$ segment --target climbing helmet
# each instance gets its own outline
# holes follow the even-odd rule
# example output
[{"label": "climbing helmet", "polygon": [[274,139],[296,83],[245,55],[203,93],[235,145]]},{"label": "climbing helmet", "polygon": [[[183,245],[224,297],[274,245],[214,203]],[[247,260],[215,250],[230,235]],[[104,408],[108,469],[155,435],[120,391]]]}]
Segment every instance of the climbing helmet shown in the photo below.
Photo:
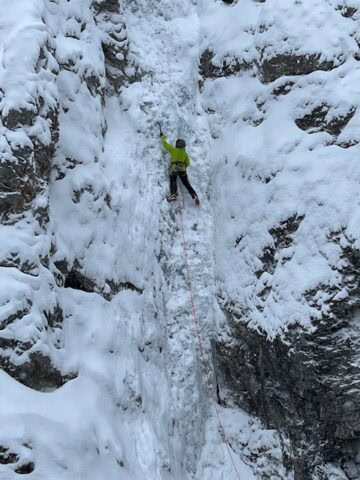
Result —
[{"label": "climbing helmet", "polygon": [[176,142],[176,148],[185,148],[186,145],[185,140],[181,139],[177,139]]}]

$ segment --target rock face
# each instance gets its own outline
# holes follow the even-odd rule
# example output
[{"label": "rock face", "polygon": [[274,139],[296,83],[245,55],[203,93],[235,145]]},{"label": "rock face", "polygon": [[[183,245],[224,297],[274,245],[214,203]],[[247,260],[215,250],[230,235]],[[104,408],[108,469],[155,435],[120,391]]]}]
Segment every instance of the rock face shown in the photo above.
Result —
[{"label": "rock face", "polygon": [[125,21],[121,6],[118,0],[110,0],[112,1],[94,2],[92,6],[95,13],[95,19],[98,27],[102,32],[102,48],[104,55],[106,76],[108,83],[108,93],[115,93],[119,94],[122,87],[131,80],[133,80],[135,70],[130,67],[128,60],[128,41]]},{"label": "rock face", "polygon": [[[0,388],[0,476],[12,480],[22,473],[53,480],[86,476],[89,480],[127,478],[199,480],[233,477],[232,454],[245,480],[339,480],[360,478],[360,371],[359,367],[360,249],[358,144],[360,137],[359,62],[359,0],[252,0],[193,1],[45,0],[0,0],[2,15],[0,62]],[[164,203],[168,188],[167,159],[159,143],[157,121],[171,138],[186,137],[192,162],[191,179],[202,199],[202,210],[195,209],[186,195],[179,206]],[[216,415],[211,411],[213,394],[218,403]]]},{"label": "rock face", "polygon": [[[331,97],[339,75],[348,86],[357,75],[351,67],[357,47],[352,36],[353,22],[358,22],[356,5],[316,2],[315,10],[310,11],[304,2],[291,1],[279,2],[274,1],[255,6],[248,18],[239,6],[219,8],[218,15],[224,15],[224,8],[228,9],[229,43],[216,47],[216,34],[205,32],[204,51],[200,67],[203,103],[207,111],[220,159],[217,163],[220,177],[214,180],[214,207],[218,233],[217,250],[229,249],[229,255],[217,255],[218,303],[223,315],[214,345],[219,397],[224,406],[233,402],[260,418],[266,427],[278,429],[284,440],[290,440],[290,453],[286,458],[287,471],[296,479],[360,478],[357,454],[360,418],[358,414],[360,403],[358,355],[359,334],[358,323],[359,291],[358,230],[353,228],[350,211],[352,207],[352,177],[334,173],[348,162],[354,166],[354,154],[345,157],[340,147],[350,148],[357,144],[359,136],[351,129],[357,122],[358,103],[341,94]],[[211,65],[212,59],[221,57],[226,50],[228,57],[239,55],[230,27],[238,11],[239,42],[247,46],[246,35],[253,37],[254,48],[248,50],[248,59],[253,58],[251,70],[229,70]],[[327,28],[317,28],[319,44],[327,38],[326,30],[331,24],[333,38],[339,38],[331,45],[326,41],[320,51],[308,37],[308,28],[314,29],[318,18],[326,19]],[[232,206],[226,216],[216,208],[229,199]],[[337,178],[337,185],[321,193],[320,182],[331,185],[333,175]],[[236,102],[236,91],[240,97],[253,100],[245,107]],[[322,168],[316,163],[326,158],[330,163]],[[316,185],[310,193],[304,185]],[[262,122],[254,122],[261,114]]]},{"label": "rock face", "polygon": [[283,76],[291,76],[307,74],[311,73],[317,70],[321,70],[328,71],[334,69],[334,61],[321,61],[321,55],[320,53],[308,55],[300,55],[288,53],[281,54],[270,59],[266,59],[265,51],[262,51],[259,60],[259,70],[262,76],[262,80],[267,83],[275,80]]},{"label": "rock face", "polygon": [[[20,293],[18,301],[9,308],[10,298],[4,293],[1,299],[0,346],[0,366],[22,383],[38,390],[56,388],[75,376],[74,372],[61,372],[61,354],[58,344],[63,318],[63,311],[59,303],[57,288],[64,285],[69,270],[85,279],[83,262],[73,258],[61,258],[66,270],[59,269],[58,247],[49,216],[49,186],[51,177],[61,179],[82,161],[71,147],[73,139],[60,124],[64,125],[65,118],[79,115],[76,105],[76,96],[87,97],[94,120],[90,127],[95,135],[103,136],[106,127],[101,111],[104,100],[105,90],[109,88],[118,92],[127,79],[127,35],[118,2],[94,2],[92,11],[85,13],[62,1],[50,3],[42,9],[39,1],[34,8],[25,5],[24,16],[26,22],[37,22],[30,41],[30,28],[18,33],[15,17],[9,24],[9,29],[2,39],[5,45],[4,70],[0,77],[1,117],[0,211],[4,240],[8,235],[14,239],[11,243],[2,242],[0,262],[2,278],[17,285]],[[110,196],[105,190],[98,192],[88,184],[74,189],[74,202],[81,203],[81,196],[85,190],[99,202],[101,197],[105,208],[110,209]],[[105,291],[105,296],[110,297],[121,288],[109,277],[110,285],[96,286],[96,280],[88,279],[88,284],[92,284],[90,291]],[[88,42],[93,31],[88,54],[83,47]],[[90,59],[90,54],[98,57],[97,63]],[[56,20],[57,28],[47,29]],[[94,155],[87,160],[96,162],[98,158]],[[81,87],[72,89],[76,81]],[[95,22],[101,27],[95,31]]]},{"label": "rock face", "polygon": [[[58,65],[55,59],[55,41],[44,28],[44,21],[39,20],[38,28],[34,29],[34,41],[28,42],[30,32],[25,30],[18,35],[25,45],[20,52],[11,37],[16,31],[8,31],[9,37],[5,43],[4,70],[1,77],[1,165],[1,215],[2,225],[1,274],[4,282],[11,282],[21,293],[15,305],[4,291],[1,301],[0,363],[3,369],[26,385],[42,389],[40,378],[44,378],[44,388],[60,386],[65,381],[48,356],[37,351],[41,343],[51,343],[51,335],[61,326],[62,316],[56,298],[51,292],[55,284],[49,269],[49,248],[40,248],[36,254],[27,243],[33,235],[39,239],[38,246],[47,235],[48,218],[48,186],[53,158],[59,142],[59,102],[58,93],[54,85],[58,71]],[[45,301],[39,309],[38,294],[30,287],[37,282],[42,283],[43,289],[40,295],[49,295],[49,302]],[[36,330],[24,335],[25,326],[35,316],[36,320],[33,324]],[[4,241],[9,235],[13,240],[10,244]],[[30,82],[25,82],[21,75],[26,75]],[[42,275],[44,270],[48,271],[48,275]],[[30,14],[27,8],[23,15]],[[22,236],[21,230],[27,232]]]},{"label": "rock face", "polygon": [[347,112],[343,115],[338,116],[331,119],[332,120],[327,121],[326,117],[330,110],[330,106],[326,105],[321,105],[313,109],[311,113],[303,116],[295,121],[296,125],[303,130],[307,131],[311,130],[311,132],[318,131],[325,131],[333,135],[338,136],[347,124],[355,114],[355,108],[352,108]]},{"label": "rock face", "polygon": [[[311,15],[306,5],[301,2],[292,2],[291,8],[289,2],[275,2],[270,8],[264,7],[264,14],[259,16],[259,24],[255,33],[257,54],[257,62],[261,79],[266,83],[271,82],[283,76],[289,76],[306,75],[318,70],[329,71],[339,66],[345,61],[346,55],[341,34],[336,27],[337,22],[334,16],[330,14],[330,7],[325,4],[323,6],[317,5],[317,11],[316,16]],[[303,41],[310,32],[318,28],[317,19],[326,16],[329,28],[333,25],[335,33],[333,48],[328,50],[323,48],[318,49],[315,42],[308,39]],[[330,41],[329,33],[322,29],[319,44],[324,45]],[[298,25],[294,21],[295,17],[307,19],[307,23],[305,27]],[[284,19],[280,23],[278,19],[279,15]]]},{"label": "rock face", "polygon": [[200,74],[203,78],[220,78],[226,76],[234,75],[244,70],[248,70],[252,66],[244,60],[240,58],[233,57],[227,56],[222,59],[222,63],[218,64],[218,65],[213,62],[215,54],[207,49],[206,51],[202,53],[200,60],[200,66],[199,70]]},{"label": "rock face", "polygon": [[[154,367],[145,373],[150,358],[162,351],[161,337],[139,327],[139,334],[132,337],[131,331],[137,324],[154,318],[151,296],[144,294],[144,284],[154,271],[144,252],[144,243],[151,235],[136,230],[154,219],[153,213],[146,221],[143,204],[139,209],[138,174],[132,171],[133,158],[126,151],[127,146],[134,144],[135,133],[127,131],[134,120],[129,116],[122,124],[118,118],[126,108],[127,99],[122,91],[135,80],[136,71],[128,55],[128,40],[124,14],[119,1],[79,2],[75,0],[21,0],[10,6],[0,0],[2,10],[0,88],[0,279],[0,373],[1,392],[0,475],[10,480],[19,475],[32,474],[39,477],[63,478],[84,473],[82,463],[95,479],[104,474],[113,479],[126,469],[139,478],[144,467],[131,449],[143,449],[128,442],[129,456],[122,449],[122,441],[113,428],[117,416],[142,417],[147,390],[153,391],[153,384],[141,389],[137,368],[130,366],[134,358],[143,363],[141,370],[149,379],[154,372]],[[157,469],[170,469],[167,451],[155,441]],[[109,423],[99,413],[105,400]],[[161,372],[155,376],[162,385],[166,383]],[[143,166],[139,163],[139,178],[143,178]],[[107,460],[100,460],[107,452],[111,452]],[[150,202],[147,197],[144,203],[149,211]],[[119,136],[125,145],[121,153]],[[118,360],[119,354],[128,364]],[[106,134],[111,140],[105,145]]]},{"label": "rock face", "polygon": [[[289,437],[292,446],[291,459],[288,464],[294,471],[295,478],[315,478],[320,461],[331,463],[351,458],[352,451],[351,442],[359,439],[359,391],[356,386],[359,381],[359,371],[357,367],[359,334],[357,319],[359,300],[359,286],[357,278],[358,256],[351,248],[343,250],[344,268],[339,272],[349,295],[341,295],[342,288],[320,287],[306,294],[306,299],[314,308],[319,308],[314,300],[316,296],[329,295],[328,314],[312,320],[316,330],[311,334],[294,325],[284,337],[268,341],[265,335],[247,328],[241,321],[245,316],[219,296],[219,303],[226,316],[233,338],[231,344],[221,341],[216,344],[216,354],[220,388],[230,389],[236,402],[254,415],[259,416],[267,427],[280,429]],[[259,295],[271,295],[271,288]]]}]

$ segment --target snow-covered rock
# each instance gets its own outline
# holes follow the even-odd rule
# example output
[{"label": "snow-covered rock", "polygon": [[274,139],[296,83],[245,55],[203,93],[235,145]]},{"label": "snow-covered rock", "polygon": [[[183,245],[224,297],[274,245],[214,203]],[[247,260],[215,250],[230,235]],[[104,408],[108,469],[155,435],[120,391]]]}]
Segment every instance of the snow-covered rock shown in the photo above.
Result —
[{"label": "snow-covered rock", "polygon": [[[359,297],[357,202],[359,177],[357,153],[359,136],[356,126],[359,98],[351,86],[358,83],[357,44],[354,37],[358,23],[355,3],[323,2],[284,1],[268,0],[263,5],[245,1],[228,8],[217,1],[209,6],[206,14],[203,51],[211,50],[214,59],[239,58],[242,44],[253,58],[251,70],[237,72],[222,68],[222,74],[202,79],[202,96],[204,108],[208,113],[213,139],[213,191],[212,202],[214,211],[217,295],[223,317],[219,319],[216,352],[220,398],[225,406],[234,402],[250,413],[260,417],[266,426],[278,429],[291,443],[289,465],[296,479],[313,478],[338,478],[325,464],[341,462],[350,478],[358,478],[359,473],[352,462],[359,435],[358,345],[359,335],[357,324]],[[239,25],[245,43],[236,44],[231,26],[222,36],[212,26],[218,15],[230,25]]]},{"label": "snow-covered rock", "polygon": [[[358,327],[360,250],[358,212],[359,76],[360,0],[239,0],[18,0],[11,3],[1,0],[0,59],[0,281],[0,477],[9,480],[26,473],[37,479],[222,480],[245,479],[314,480],[360,478],[360,450]],[[188,175],[202,202],[198,211],[184,190],[178,204],[169,205],[165,200],[168,189],[167,154],[161,149],[157,121],[170,139],[185,138],[192,162]]]}]

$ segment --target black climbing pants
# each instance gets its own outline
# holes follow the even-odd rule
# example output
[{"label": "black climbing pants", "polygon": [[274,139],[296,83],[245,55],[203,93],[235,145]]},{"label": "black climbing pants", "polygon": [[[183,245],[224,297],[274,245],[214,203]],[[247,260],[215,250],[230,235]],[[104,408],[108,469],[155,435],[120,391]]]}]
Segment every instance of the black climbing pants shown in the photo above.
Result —
[{"label": "black climbing pants", "polygon": [[184,185],[193,199],[197,196],[197,195],[195,191],[191,185],[190,185],[187,174],[184,170],[184,172],[179,171],[181,172],[171,172],[170,175],[170,191],[171,195],[176,194],[177,194],[177,177],[178,175]]}]

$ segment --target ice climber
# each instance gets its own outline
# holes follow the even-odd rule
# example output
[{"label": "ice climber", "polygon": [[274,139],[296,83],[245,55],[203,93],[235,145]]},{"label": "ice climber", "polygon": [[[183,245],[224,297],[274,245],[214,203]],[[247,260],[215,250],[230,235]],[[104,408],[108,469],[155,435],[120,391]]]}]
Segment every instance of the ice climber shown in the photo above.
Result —
[{"label": "ice climber", "polygon": [[200,201],[195,191],[189,182],[186,170],[190,164],[190,160],[185,148],[186,145],[184,139],[177,139],[175,147],[167,143],[166,139],[159,124],[160,130],[160,135],[163,147],[170,153],[171,157],[169,173],[170,173],[170,196],[167,198],[169,202],[176,201],[178,196],[177,189],[177,177],[179,177],[193,199],[196,205],[200,207]]}]

